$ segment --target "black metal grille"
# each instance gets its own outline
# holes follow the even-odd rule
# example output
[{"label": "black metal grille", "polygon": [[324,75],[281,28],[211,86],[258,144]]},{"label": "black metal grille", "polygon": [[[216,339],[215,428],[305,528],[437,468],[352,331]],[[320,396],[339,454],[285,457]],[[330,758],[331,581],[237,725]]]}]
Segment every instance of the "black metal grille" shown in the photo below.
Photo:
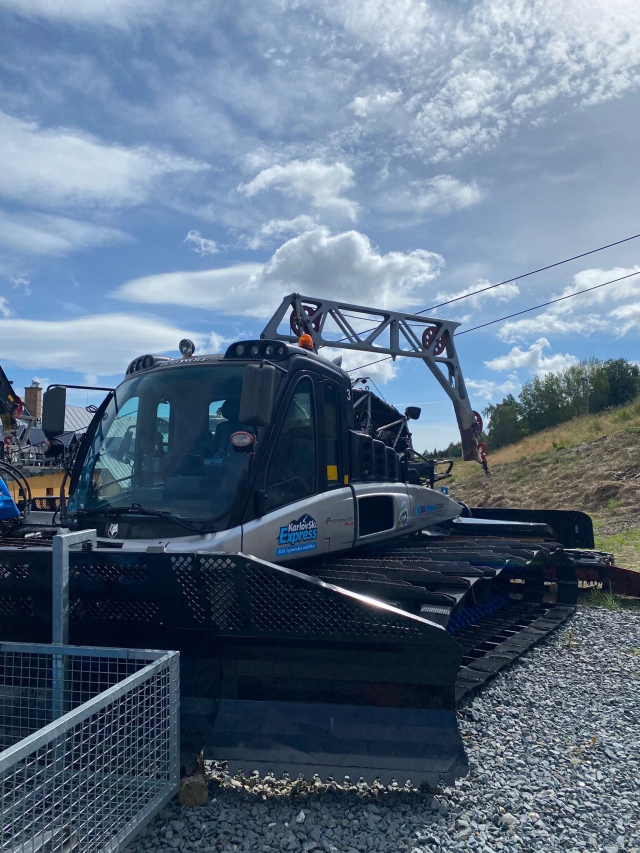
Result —
[{"label": "black metal grille", "polygon": [[34,600],[28,596],[14,596],[10,595],[8,596],[0,597],[0,616],[7,618],[13,618],[19,615],[26,617],[33,617],[35,613]]},{"label": "black metal grille", "polygon": [[145,581],[147,578],[147,566],[136,563],[128,564],[92,563],[88,564],[71,565],[70,572],[71,577],[80,578],[80,577],[96,581],[123,581],[127,582],[136,581]]},{"label": "black metal grille", "polygon": [[0,579],[26,579],[29,574],[29,569],[28,564],[24,563],[11,564],[7,563],[0,563]]},{"label": "black metal grille", "polygon": [[229,631],[242,630],[244,622],[241,608],[236,588],[235,573],[236,566],[234,561],[227,557],[200,557],[200,570],[205,593],[211,609],[211,617],[214,623],[220,628]]},{"label": "black metal grille", "polygon": [[207,621],[207,615],[202,605],[197,583],[193,571],[193,558],[191,555],[171,556],[171,564],[181,587],[190,609],[194,620],[201,624]]},{"label": "black metal grille", "polygon": [[70,616],[75,619],[87,619],[103,621],[119,622],[150,623],[154,621],[159,609],[155,603],[151,602],[112,600],[87,600],[75,599],[70,604]]},{"label": "black metal grille", "polygon": [[320,587],[294,580],[284,580],[268,570],[254,565],[249,565],[246,570],[247,589],[251,599],[251,614],[254,627],[266,633],[290,632],[312,635],[325,634],[355,637],[360,636],[391,636],[420,638],[423,632],[401,615],[396,621],[390,611],[362,609],[351,601]]},{"label": "black metal grille", "polygon": [[49,511],[53,512],[61,508],[60,498],[55,496],[47,496],[43,497],[36,497],[32,498],[32,509],[40,511]]}]

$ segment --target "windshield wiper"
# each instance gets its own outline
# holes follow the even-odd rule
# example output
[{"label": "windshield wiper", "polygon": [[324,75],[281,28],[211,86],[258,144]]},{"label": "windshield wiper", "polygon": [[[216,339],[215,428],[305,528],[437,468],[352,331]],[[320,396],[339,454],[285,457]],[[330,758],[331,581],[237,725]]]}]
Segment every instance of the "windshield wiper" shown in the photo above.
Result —
[{"label": "windshield wiper", "polygon": [[215,528],[209,527],[201,527],[198,522],[190,522],[170,512],[161,510],[145,508],[136,503],[132,503],[129,507],[113,507],[99,506],[93,509],[80,509],[76,510],[75,515],[81,515],[102,514],[106,517],[111,517],[129,514],[147,515],[162,518],[168,519],[193,532],[208,533],[216,533]]}]

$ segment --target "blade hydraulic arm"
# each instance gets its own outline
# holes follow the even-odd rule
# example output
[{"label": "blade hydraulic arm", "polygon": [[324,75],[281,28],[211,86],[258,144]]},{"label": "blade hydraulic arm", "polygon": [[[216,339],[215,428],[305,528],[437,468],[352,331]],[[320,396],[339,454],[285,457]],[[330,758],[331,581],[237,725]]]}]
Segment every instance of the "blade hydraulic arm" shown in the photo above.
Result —
[{"label": "blade hydraulic arm", "polygon": [[[482,424],[480,417],[471,407],[454,343],[454,332],[460,324],[453,321],[380,309],[375,309],[317,297],[294,294],[287,295],[261,334],[262,339],[277,339],[296,343],[301,334],[306,333],[312,337],[315,349],[325,346],[391,356],[394,361],[399,356],[422,359],[452,401],[461,436],[463,459],[480,462],[486,470],[485,445],[479,440]],[[336,334],[343,336],[337,340]]]}]

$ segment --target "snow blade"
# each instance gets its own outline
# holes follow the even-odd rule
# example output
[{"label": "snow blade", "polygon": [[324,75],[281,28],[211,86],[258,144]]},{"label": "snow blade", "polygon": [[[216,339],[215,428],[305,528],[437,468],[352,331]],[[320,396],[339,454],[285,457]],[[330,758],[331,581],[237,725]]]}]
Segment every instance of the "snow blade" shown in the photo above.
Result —
[{"label": "snow blade", "polygon": [[230,774],[242,770],[246,776],[256,769],[262,777],[271,771],[278,777],[287,772],[292,778],[300,772],[309,780],[315,773],[324,781],[331,775],[338,783],[347,775],[353,783],[363,776],[370,784],[376,777],[385,785],[395,779],[401,785],[409,779],[415,784],[423,782],[433,788],[441,781],[448,783],[468,772],[468,765],[457,726],[456,714],[452,711],[311,703],[222,700],[219,704],[213,735],[219,754],[225,756]]},{"label": "snow blade", "polygon": [[[455,638],[441,625],[382,601],[287,568],[240,554],[124,552],[109,548],[88,552],[72,552],[70,570],[70,638],[72,643],[139,648],[171,648],[181,652],[181,706],[182,752],[198,753],[204,746],[206,759],[227,760],[231,767],[266,772],[360,778],[435,783],[466,773],[467,763],[455,716],[456,680],[463,652]],[[47,549],[5,549],[0,560],[0,598],[6,597],[7,612],[2,631],[4,640],[46,642],[50,636],[51,555]]]}]

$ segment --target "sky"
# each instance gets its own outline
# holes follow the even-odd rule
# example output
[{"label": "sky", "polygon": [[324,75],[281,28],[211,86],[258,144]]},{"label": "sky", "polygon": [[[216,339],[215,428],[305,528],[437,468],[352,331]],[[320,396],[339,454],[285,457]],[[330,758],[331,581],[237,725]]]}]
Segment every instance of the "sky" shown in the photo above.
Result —
[{"label": "sky", "polygon": [[[96,0],[0,0],[0,362],[18,391],[32,381],[115,386],[132,358],[148,352],[176,354],[180,338],[191,337],[200,353],[222,351],[234,339],[258,335],[285,295],[295,291],[379,308],[414,311],[640,232],[640,4],[633,0],[479,0],[456,4],[410,0]],[[640,276],[456,338],[457,349],[474,408],[480,410],[519,389],[529,377],[592,357],[639,359]],[[466,329],[565,294],[640,270],[640,239],[439,309]],[[362,370],[392,404],[424,409],[413,430],[417,448],[443,447],[458,436],[452,406],[422,362],[398,359]],[[354,369],[371,358],[348,352],[343,366]],[[96,396],[79,390],[69,398],[78,405],[95,401]]]}]

